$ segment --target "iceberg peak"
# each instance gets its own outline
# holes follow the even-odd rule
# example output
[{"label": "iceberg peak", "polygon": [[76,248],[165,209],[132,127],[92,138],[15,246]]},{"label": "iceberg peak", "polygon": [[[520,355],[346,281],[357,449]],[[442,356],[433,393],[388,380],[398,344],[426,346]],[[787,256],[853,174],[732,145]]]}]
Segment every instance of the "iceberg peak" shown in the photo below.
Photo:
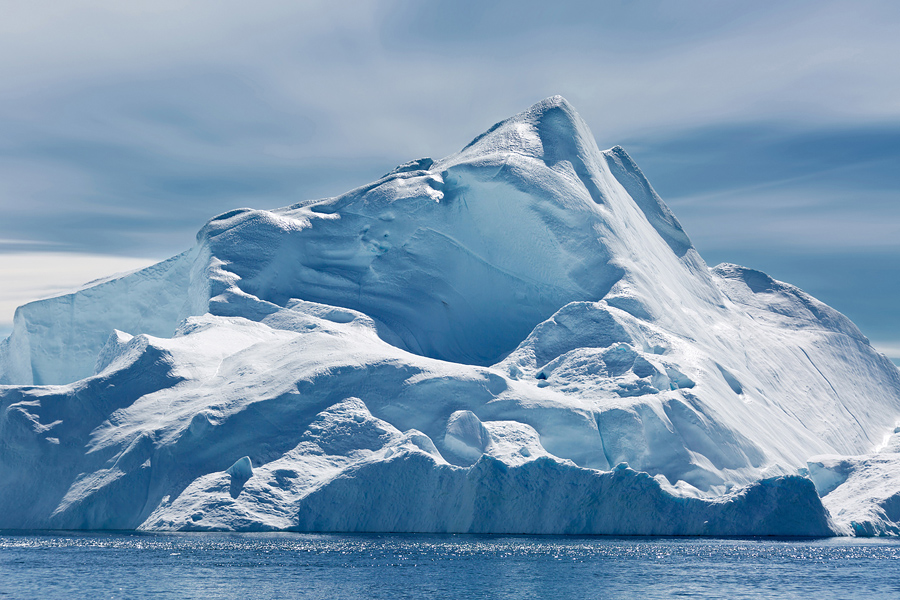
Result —
[{"label": "iceberg peak", "polygon": [[499,122],[477,137],[464,148],[461,154],[467,156],[475,154],[492,154],[498,152],[514,152],[543,159],[549,166],[566,159],[574,164],[583,162],[583,155],[591,150],[599,151],[588,127],[571,104],[561,96],[557,95],[544,99],[518,114]]},{"label": "iceberg peak", "polygon": [[[516,348],[533,328],[570,302],[602,300],[623,277],[635,280],[627,289],[645,289],[662,275],[687,271],[673,284],[709,275],[690,244],[680,225],[623,149],[600,152],[586,123],[562,96],[552,96],[494,126],[457,154],[438,160],[422,157],[399,166],[375,182],[330,199],[296,203],[277,210],[235,209],[213,218],[199,231],[196,248],[154,276],[145,286],[168,285],[167,293],[185,298],[154,323],[153,336],[171,335],[183,318],[204,313],[261,320],[295,298],[359,311],[376,320],[381,337],[402,349],[425,356],[462,363],[490,366]],[[124,306],[110,318],[99,308],[90,314],[91,342],[72,349],[52,341],[28,345],[28,326],[12,334],[31,355],[31,365],[18,363],[0,376],[3,383],[66,383],[90,374],[112,328],[138,335],[148,323],[144,301]],[[40,312],[65,313],[66,306],[32,305],[23,320],[41,320]],[[122,280],[106,286],[128,288]],[[706,281],[710,297],[719,293]],[[74,328],[82,322],[67,316]]]}]

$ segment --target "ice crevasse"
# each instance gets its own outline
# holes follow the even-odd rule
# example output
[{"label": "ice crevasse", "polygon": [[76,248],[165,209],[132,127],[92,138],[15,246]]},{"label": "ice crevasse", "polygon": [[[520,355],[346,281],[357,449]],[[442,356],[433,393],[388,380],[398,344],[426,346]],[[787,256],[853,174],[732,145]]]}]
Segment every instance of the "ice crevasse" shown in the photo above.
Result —
[{"label": "ice crevasse", "polygon": [[334,198],[301,202],[272,211],[238,209],[210,219],[189,251],[144,270],[18,308],[13,331],[0,352],[0,528],[483,532],[715,535],[888,535],[900,532],[900,469],[892,470],[898,444],[886,441],[900,420],[900,373],[846,317],[798,289],[752,269],[726,263],[709,269],[672,213],[622,147],[601,151],[576,111],[558,95],[500,122],[452,157],[410,161],[370,184]]}]

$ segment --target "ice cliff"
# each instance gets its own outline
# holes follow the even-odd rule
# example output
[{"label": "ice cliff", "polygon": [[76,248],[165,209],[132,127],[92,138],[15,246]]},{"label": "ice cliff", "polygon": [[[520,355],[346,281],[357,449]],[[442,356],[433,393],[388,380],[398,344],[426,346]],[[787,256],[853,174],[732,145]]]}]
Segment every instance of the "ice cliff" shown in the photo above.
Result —
[{"label": "ice cliff", "polygon": [[[872,456],[900,420],[900,370],[874,350],[849,319],[798,289],[752,269],[726,264],[708,269],[677,220],[622,148],[600,151],[584,122],[564,99],[554,96],[491,128],[455,155],[403,164],[373,183],[331,199],[302,202],[274,210],[237,209],[208,221],[191,250],[148,269],[17,309],[14,330],[0,352],[0,528],[94,528],[759,535],[879,534],[900,532],[894,501],[879,513],[841,510],[855,477],[829,457]],[[891,475],[881,496],[900,492],[900,477]]]}]

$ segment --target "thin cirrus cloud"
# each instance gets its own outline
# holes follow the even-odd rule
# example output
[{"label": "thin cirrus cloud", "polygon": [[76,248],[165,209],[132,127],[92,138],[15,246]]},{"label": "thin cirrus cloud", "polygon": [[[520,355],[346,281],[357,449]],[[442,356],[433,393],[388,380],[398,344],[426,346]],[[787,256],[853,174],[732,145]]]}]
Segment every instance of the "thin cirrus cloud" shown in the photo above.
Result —
[{"label": "thin cirrus cloud", "polygon": [[696,237],[711,251],[744,245],[753,249],[762,242],[796,248],[863,250],[882,249],[887,251],[900,249],[900,205],[897,201],[900,187],[900,124],[807,129],[778,123],[758,123],[750,125],[710,127],[655,139],[634,140],[632,151],[646,170],[652,171],[655,184],[682,218],[695,224]]},{"label": "thin cirrus cloud", "polygon": [[[849,273],[867,273],[876,280],[900,262],[897,159],[900,146],[900,79],[893,58],[900,54],[900,6],[891,2],[554,2],[364,2],[344,3],[271,1],[128,2],[85,0],[71,3],[13,3],[0,25],[0,237],[17,242],[0,244],[0,278],[12,267],[12,254],[35,250],[76,253],[87,263],[100,254],[162,259],[188,247],[205,219],[236,206],[272,207],[339,193],[370,180],[410,158],[451,154],[493,123],[555,92],[568,97],[593,129],[601,146],[624,145],[675,211],[707,260],[743,262],[799,284],[854,318],[873,339],[900,340],[900,324],[883,305],[874,314],[850,285],[875,285]],[[864,257],[861,268],[833,269],[840,256]]]}]

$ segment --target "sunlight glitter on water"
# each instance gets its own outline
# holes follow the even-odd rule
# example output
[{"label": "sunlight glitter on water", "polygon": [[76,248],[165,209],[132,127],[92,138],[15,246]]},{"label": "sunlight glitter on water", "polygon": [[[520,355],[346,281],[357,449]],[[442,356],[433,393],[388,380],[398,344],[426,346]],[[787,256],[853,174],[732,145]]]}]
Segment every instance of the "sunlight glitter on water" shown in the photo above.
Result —
[{"label": "sunlight glitter on water", "polygon": [[900,592],[895,572],[900,562],[900,540],[825,539],[821,540],[659,538],[596,538],[430,535],[183,534],[36,532],[0,534],[0,597],[89,598],[128,598],[150,596],[161,598],[239,597],[246,598],[577,598],[667,598],[681,595],[696,598],[843,598],[847,597],[896,598]]}]

